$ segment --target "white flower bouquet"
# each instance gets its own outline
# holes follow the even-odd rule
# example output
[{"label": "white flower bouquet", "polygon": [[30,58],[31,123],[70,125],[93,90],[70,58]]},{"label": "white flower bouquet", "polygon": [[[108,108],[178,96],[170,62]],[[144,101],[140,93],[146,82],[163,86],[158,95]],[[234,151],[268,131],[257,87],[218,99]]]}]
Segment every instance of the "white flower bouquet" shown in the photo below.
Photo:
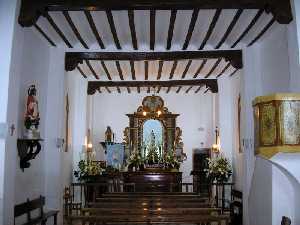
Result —
[{"label": "white flower bouquet", "polygon": [[213,181],[222,182],[227,182],[230,177],[232,174],[232,168],[230,163],[228,159],[222,156],[219,156],[215,158],[208,158],[208,169],[206,169],[207,176]]}]

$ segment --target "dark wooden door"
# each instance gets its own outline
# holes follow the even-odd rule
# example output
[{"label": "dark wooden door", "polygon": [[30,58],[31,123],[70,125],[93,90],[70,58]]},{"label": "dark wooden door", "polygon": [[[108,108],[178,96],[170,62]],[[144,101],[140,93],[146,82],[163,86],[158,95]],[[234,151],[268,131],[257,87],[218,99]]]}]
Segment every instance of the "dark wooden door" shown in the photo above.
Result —
[{"label": "dark wooden door", "polygon": [[208,164],[207,160],[210,156],[210,149],[204,148],[202,149],[195,149],[193,152],[193,169],[192,173],[193,177],[193,183],[194,191],[199,193],[202,194],[209,194],[209,180],[206,175],[206,171],[204,171],[208,168]]}]

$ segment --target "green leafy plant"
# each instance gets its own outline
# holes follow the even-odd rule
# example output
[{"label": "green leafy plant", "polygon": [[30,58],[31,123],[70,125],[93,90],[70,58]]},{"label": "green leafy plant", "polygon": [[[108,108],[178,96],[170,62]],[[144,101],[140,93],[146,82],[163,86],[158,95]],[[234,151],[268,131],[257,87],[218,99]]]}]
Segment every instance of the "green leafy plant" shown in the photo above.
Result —
[{"label": "green leafy plant", "polygon": [[229,160],[221,155],[215,158],[208,158],[208,169],[206,169],[207,176],[213,181],[224,182],[228,181],[228,180],[232,174],[232,168],[230,163]]}]

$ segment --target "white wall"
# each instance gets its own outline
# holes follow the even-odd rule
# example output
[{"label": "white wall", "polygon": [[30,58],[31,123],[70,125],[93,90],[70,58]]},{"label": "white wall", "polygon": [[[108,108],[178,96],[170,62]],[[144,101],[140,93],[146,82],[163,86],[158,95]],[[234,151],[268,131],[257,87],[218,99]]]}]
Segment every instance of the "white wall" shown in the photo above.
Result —
[{"label": "white wall", "polygon": [[[204,94],[159,94],[165,100],[165,105],[171,112],[181,114],[177,119],[177,126],[181,127],[183,134],[184,150],[187,154],[188,160],[184,162],[181,168],[183,172],[183,182],[190,182],[191,178],[189,175],[192,168],[192,149],[201,147],[201,142],[204,143],[203,147],[210,147],[214,141],[214,128],[212,122],[212,94],[202,95]],[[125,114],[135,112],[140,105],[145,94],[124,94],[120,95],[116,94],[96,94],[93,96],[92,115],[92,123],[93,145],[97,147],[97,152],[100,149],[99,142],[104,140],[104,134],[107,126],[111,126],[116,138],[116,142],[122,142],[124,128],[128,126],[129,120]],[[199,130],[199,128],[204,128],[204,131]]]},{"label": "white wall", "polygon": [[[71,177],[71,169],[66,180],[64,170],[72,167],[72,161],[68,159],[69,155],[62,153],[56,146],[56,139],[62,136],[64,101],[64,53],[58,49],[52,49],[48,47],[47,43],[43,40],[30,29],[20,27],[15,20],[11,24],[4,27],[7,30],[16,24],[14,32],[14,38],[12,44],[12,53],[6,55],[11,56],[11,61],[7,62],[9,66],[9,90],[8,95],[9,101],[7,107],[7,123],[11,125],[14,124],[16,128],[14,135],[7,137],[5,149],[4,204],[4,224],[13,224],[13,209],[14,205],[24,201],[28,198],[32,199],[42,195],[46,195],[46,207],[51,208],[62,209],[62,192],[63,186],[65,179],[69,184]],[[39,108],[41,118],[40,125],[41,137],[45,139],[42,145],[42,151],[34,160],[30,161],[31,167],[22,172],[19,166],[19,158],[17,152],[16,140],[22,136],[23,122],[23,118],[25,107],[25,100],[27,93],[27,87],[32,84],[36,84],[38,91]],[[3,80],[3,89],[1,84],[1,92],[4,92],[1,98],[5,96],[5,80]],[[6,104],[2,103],[1,112],[6,109]],[[1,75],[0,80],[6,77]],[[1,44],[6,43],[1,40]],[[23,222],[21,218],[18,222]],[[7,43],[7,47],[11,46]],[[65,167],[61,167],[62,163]]]},{"label": "white wall", "polygon": [[225,77],[221,77],[218,81],[219,89],[217,113],[218,115],[217,123],[219,127],[220,131],[220,141],[222,151],[227,158],[232,162],[233,170],[233,180],[235,184],[235,188],[242,191],[243,181],[243,154],[239,152],[238,145],[239,147],[238,132],[238,98],[240,94],[241,78],[241,71],[234,76],[230,78]]},{"label": "white wall", "polygon": [[[7,124],[7,111],[8,95],[10,71],[10,63],[12,55],[13,47],[13,42],[15,26],[14,26],[16,18],[17,6],[17,0],[2,0],[0,3],[0,33],[5,35],[0,35],[0,59],[1,57],[0,64],[0,106],[1,104],[0,113],[0,124]],[[4,224],[4,189],[5,175],[4,170],[7,163],[5,160],[6,156],[5,147],[5,137],[0,138],[0,225]]]},{"label": "white wall", "polygon": [[287,27],[281,27],[272,30],[271,34],[266,36],[262,41],[251,47],[244,50],[244,69],[242,93],[243,102],[242,125],[242,137],[244,141],[244,162],[245,166],[244,193],[244,205],[245,225],[254,224],[258,225],[269,224],[280,224],[281,216],[289,216],[293,219],[292,224],[296,224],[294,215],[290,208],[282,202],[287,202],[294,206],[293,199],[296,195],[286,193],[282,190],[294,190],[294,187],[287,177],[287,175],[270,162],[254,156],[254,144],[253,111],[251,102],[256,96],[269,94],[277,92],[286,92],[299,90],[299,73],[297,59],[297,53],[295,39],[295,30],[292,24]]}]

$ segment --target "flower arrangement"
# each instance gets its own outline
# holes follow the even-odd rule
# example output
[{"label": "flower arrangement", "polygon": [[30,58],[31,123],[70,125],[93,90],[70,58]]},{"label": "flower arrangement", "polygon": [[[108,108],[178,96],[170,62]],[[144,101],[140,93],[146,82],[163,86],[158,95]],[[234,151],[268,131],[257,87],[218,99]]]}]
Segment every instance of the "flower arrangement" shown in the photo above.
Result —
[{"label": "flower arrangement", "polygon": [[131,167],[138,167],[144,164],[144,160],[142,158],[139,153],[135,152],[133,152],[130,156],[127,162],[128,166]]},{"label": "flower arrangement", "polygon": [[221,156],[219,156],[215,158],[211,158],[207,159],[208,161],[208,169],[206,169],[207,175],[212,181],[216,180],[218,182],[224,182],[228,181],[228,180],[232,174],[232,168],[230,163],[228,159],[220,155]]},{"label": "flower arrangement", "polygon": [[78,178],[79,181],[90,182],[94,180],[95,180],[96,176],[102,174],[104,170],[100,165],[99,163],[90,160],[88,161],[84,160],[80,160],[78,164],[79,171],[74,171],[74,176]]},{"label": "flower arrangement", "polygon": [[176,158],[173,153],[174,152],[169,151],[171,152],[168,152],[165,156],[163,160],[164,167],[167,169],[179,169],[180,165],[179,161]]}]

